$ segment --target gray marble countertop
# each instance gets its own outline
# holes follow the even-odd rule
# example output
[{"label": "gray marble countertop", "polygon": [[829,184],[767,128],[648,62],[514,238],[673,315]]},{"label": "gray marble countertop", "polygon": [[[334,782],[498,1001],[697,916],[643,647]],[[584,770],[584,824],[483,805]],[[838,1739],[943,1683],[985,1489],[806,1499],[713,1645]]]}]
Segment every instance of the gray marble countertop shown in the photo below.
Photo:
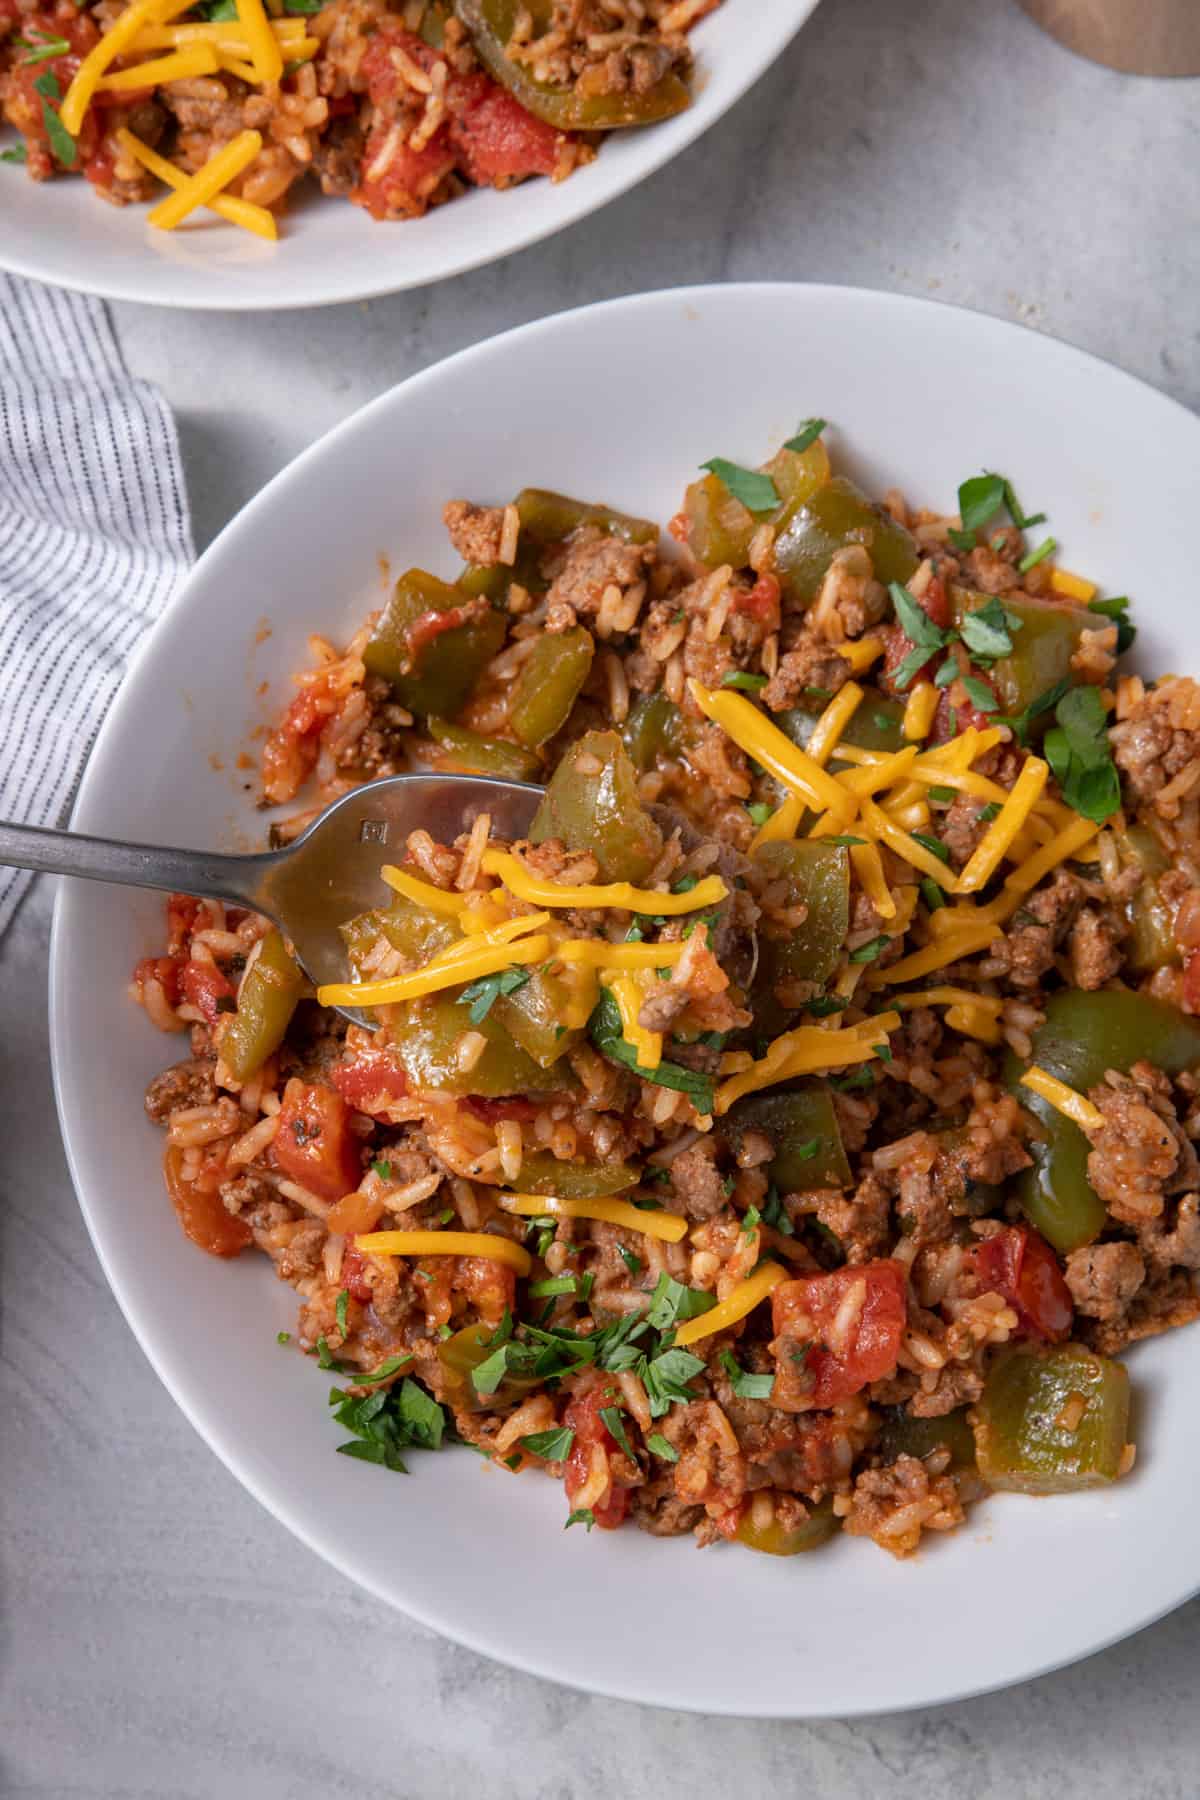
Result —
[{"label": "gray marble countertop", "polygon": [[[0,1794],[14,1796],[308,1796],[537,1797],[701,1791],[726,1767],[746,1792],[925,1799],[1175,1800],[1200,1785],[1200,1603],[1083,1665],[1005,1694],[895,1719],[804,1725],[703,1721],[585,1697],[516,1674],[439,1640],[349,1586],[263,1513],[195,1436],[151,1373],[108,1292],[77,1215],[53,1116],[44,1020],[49,890],[29,900],[0,954],[0,1307]],[[1011,0],[827,0],[782,61],[704,141],[637,191],[549,243],[441,287],[356,307],[258,317],[114,309],[130,368],[160,384],[178,415],[199,548],[300,448],[397,380],[476,339],[547,312],[645,287],[737,278],[815,279],[921,293],[1026,322],[1108,357],[1195,407],[1200,404],[1199,84],[1134,81],[1079,62],[1041,36]],[[967,1596],[955,1630],[979,1630]]]}]

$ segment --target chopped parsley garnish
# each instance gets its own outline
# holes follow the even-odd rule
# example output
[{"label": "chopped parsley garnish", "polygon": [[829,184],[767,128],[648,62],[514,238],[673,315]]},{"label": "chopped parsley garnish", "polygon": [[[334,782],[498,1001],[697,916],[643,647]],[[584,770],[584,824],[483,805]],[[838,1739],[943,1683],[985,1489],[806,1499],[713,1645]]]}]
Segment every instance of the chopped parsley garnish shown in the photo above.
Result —
[{"label": "chopped parsley garnish", "polygon": [[238,15],[236,9],[235,0],[211,0],[207,8],[201,8],[209,22],[226,22],[236,20]]},{"label": "chopped parsley garnish", "polygon": [[801,455],[822,433],[827,427],[827,421],[816,417],[805,420],[798,429],[796,435],[785,441],[784,448]]},{"label": "chopped parsley garnish", "polygon": [[928,910],[934,912],[946,906],[946,900],[939,885],[930,877],[923,877],[919,884],[922,897]]},{"label": "chopped parsley garnish", "polygon": [[687,1385],[704,1370],[704,1361],[684,1349],[676,1347],[668,1349],[638,1368],[648,1397],[651,1416],[656,1418],[664,1415],[676,1401],[687,1404],[695,1397]]},{"label": "chopped parsley garnish", "polygon": [[565,1274],[530,1284],[527,1291],[531,1298],[542,1298],[573,1294],[577,1292],[577,1277],[573,1274]]},{"label": "chopped parsley garnish", "polygon": [[66,39],[39,32],[28,38],[18,38],[13,40],[15,45],[29,52],[19,60],[21,65],[27,67],[65,55],[70,52],[70,45]]},{"label": "chopped parsley garnish", "polygon": [[852,835],[844,834],[826,837],[823,841],[831,846],[849,848],[864,845],[868,840]]},{"label": "chopped parsley garnish", "polygon": [[637,1459],[628,1438],[620,1406],[610,1405],[599,1410],[598,1416],[623,1453],[628,1457],[630,1461],[636,1463]]},{"label": "chopped parsley garnish", "polygon": [[591,1508],[583,1508],[572,1511],[565,1522],[564,1529],[568,1529],[574,1525],[583,1523],[590,1534],[595,1523],[594,1514]]},{"label": "chopped parsley garnish", "polygon": [[347,1318],[347,1309],[350,1296],[347,1289],[343,1288],[337,1295],[335,1303],[335,1316],[339,1332],[344,1339],[348,1332]]},{"label": "chopped parsley garnish", "polygon": [[1099,692],[1094,686],[1071,688],[1060,700],[1055,710],[1056,725],[1047,731],[1044,742],[1045,754],[1069,807],[1091,820],[1100,824],[1120,807],[1120,787],[1108,740],[1106,711]]},{"label": "chopped parsley garnish", "polygon": [[1057,539],[1048,536],[1042,543],[1023,557],[1018,564],[1018,568],[1021,573],[1027,573],[1055,551],[1057,547]]},{"label": "chopped parsley garnish", "polygon": [[813,1160],[820,1152],[820,1139],[813,1138],[789,1146],[791,1154],[802,1160]]},{"label": "chopped parsley garnish", "polygon": [[620,1244],[618,1248],[621,1257],[630,1276],[635,1277],[641,1272],[643,1265],[641,1259],[624,1245]]},{"label": "chopped parsley garnish", "polygon": [[350,1441],[337,1446],[338,1452],[401,1473],[408,1473],[401,1452],[408,1447],[440,1449],[446,1422],[442,1407],[410,1376],[395,1388],[378,1388],[363,1397],[351,1397],[334,1388],[329,1400],[336,1403],[333,1418],[353,1435]]},{"label": "chopped parsley garnish", "polygon": [[952,653],[948,655],[935,672],[933,679],[936,686],[940,688],[945,688],[951,685],[959,676],[959,664],[957,656]]},{"label": "chopped parsley garnish", "polygon": [[720,684],[722,688],[737,689],[754,694],[767,685],[768,677],[764,674],[757,674],[745,671],[730,671],[723,676]]},{"label": "chopped parsley garnish", "polygon": [[995,801],[986,803],[978,810],[977,821],[985,824],[989,823],[998,816],[1001,810],[1001,803]]},{"label": "chopped parsley garnish", "polygon": [[644,1069],[638,1062],[636,1049],[623,1038],[619,1009],[610,992],[604,990],[589,1020],[589,1034],[597,1050],[608,1059],[632,1070],[641,1080],[684,1093],[698,1114],[708,1116],[713,1112],[714,1086],[712,1075],[701,1071],[689,1069],[664,1059],[655,1070]]},{"label": "chopped parsley garnish", "polygon": [[658,1279],[646,1317],[649,1325],[655,1330],[663,1331],[709,1310],[716,1304],[715,1296],[708,1292],[692,1289],[676,1280],[664,1271]]},{"label": "chopped parsley garnish", "polygon": [[1023,531],[1045,522],[1047,515],[1043,512],[1027,516],[1018,501],[1011,482],[1006,478],[1002,478],[1003,484],[1005,505],[1014,524],[1018,529]]},{"label": "chopped parsley garnish", "polygon": [[669,1462],[674,1463],[679,1460],[679,1453],[663,1434],[657,1432],[650,1435],[646,1440],[647,1447],[653,1455]]},{"label": "chopped parsley garnish", "polygon": [[22,166],[27,163],[27,145],[23,142],[0,152],[0,163]]},{"label": "chopped parsley garnish", "polygon": [[913,647],[902,659],[892,675],[892,684],[897,691],[902,691],[909,685],[933,654],[949,642],[952,634],[937,626],[902,583],[892,582],[889,589],[899,624]]},{"label": "chopped parsley garnish", "polygon": [[325,0],[285,0],[284,8],[285,14],[307,16],[316,14],[321,10]]},{"label": "chopped parsley garnish", "polygon": [[391,1377],[413,1360],[412,1352],[397,1353],[388,1358],[375,1369],[368,1372],[353,1371],[343,1368],[341,1372],[351,1374],[354,1386],[374,1385]]},{"label": "chopped parsley garnish", "polygon": [[953,803],[957,797],[957,792],[953,787],[932,786],[927,790],[928,798],[936,802],[948,804]]},{"label": "chopped parsley garnish", "polygon": [[849,953],[849,962],[857,964],[863,964],[875,961],[892,940],[886,935],[880,935]]},{"label": "chopped parsley garnish", "polygon": [[1122,654],[1132,645],[1136,636],[1136,629],[1128,619],[1127,614],[1130,603],[1127,595],[1105,599],[1094,599],[1088,603],[1088,610],[1104,616],[1117,624],[1118,631],[1117,642],[1117,653]]},{"label": "chopped parsley garnish", "polygon": [[390,1181],[392,1177],[392,1166],[385,1156],[380,1156],[370,1165],[381,1181]]},{"label": "chopped parsley garnish", "polygon": [[769,1187],[761,1209],[763,1224],[785,1236],[792,1236],[796,1233],[794,1226],[783,1205],[782,1198],[777,1187],[773,1185]]},{"label": "chopped parsley garnish", "polygon": [[276,1340],[278,1344],[285,1345],[291,1341],[291,1332],[284,1330],[280,1330],[277,1334]]},{"label": "chopped parsley garnish", "polygon": [[1004,478],[992,473],[985,473],[962,482],[958,490],[958,501],[962,532],[971,534],[985,527],[1004,501]]},{"label": "chopped parsley garnish", "polygon": [[803,1001],[801,1009],[817,1017],[822,1017],[845,1011],[848,1003],[844,998],[828,995],[818,995]]},{"label": "chopped parsley garnish", "polygon": [[967,675],[961,677],[962,686],[977,711],[986,714],[998,712],[999,703],[990,687],[978,677]]},{"label": "chopped parsley garnish", "polygon": [[959,627],[962,640],[977,661],[993,661],[1011,654],[1013,649],[1012,632],[1021,629],[1021,621],[1006,609],[998,598],[992,597],[983,605],[964,614]]},{"label": "chopped parsley garnish", "polygon": [[759,801],[747,803],[746,810],[752,822],[758,829],[766,824],[772,813],[772,808],[768,803]]},{"label": "chopped parsley garnish", "polygon": [[874,1086],[874,1077],[868,1065],[864,1065],[848,1075],[829,1077],[830,1085],[838,1091],[845,1092]]},{"label": "chopped parsley garnish", "polygon": [[525,985],[530,979],[530,970],[522,968],[510,968],[477,979],[469,984],[458,997],[458,1004],[469,1005],[469,1017],[472,1024],[478,1025],[482,1023],[499,997],[513,993]]},{"label": "chopped parsley garnish", "polygon": [[892,717],[880,710],[872,714],[873,722],[877,729],[890,734],[894,729],[896,722]]},{"label": "chopped parsley garnish", "polygon": [[915,831],[911,834],[913,839],[944,863],[950,863],[950,852],[948,846],[939,838],[929,833]]},{"label": "chopped parsley garnish", "polygon": [[761,1222],[761,1214],[758,1208],[752,1204],[746,1211],[742,1219],[741,1236],[751,1238]]},{"label": "chopped parsley garnish", "polygon": [[1009,725],[1021,746],[1027,745],[1034,722],[1045,713],[1052,710],[1070,689],[1069,679],[1063,678],[1037,695],[1019,715],[997,719],[996,723]]},{"label": "chopped parsley garnish", "polygon": [[33,82],[34,91],[41,97],[43,125],[48,137],[51,150],[57,161],[65,167],[73,167],[77,160],[77,147],[74,139],[62,123],[56,108],[61,96],[58,79],[52,70],[47,70]]},{"label": "chopped parsley garnish", "polygon": [[733,496],[752,513],[764,514],[774,510],[780,503],[780,496],[773,480],[767,475],[748,469],[721,457],[715,457],[699,466],[715,475]]},{"label": "chopped parsley garnish", "polygon": [[759,1374],[744,1369],[740,1366],[730,1350],[726,1349],[720,1353],[720,1361],[729,1379],[733,1391],[739,1398],[765,1400],[770,1398],[774,1384],[774,1376],[770,1374]]},{"label": "chopped parsley garnish", "polygon": [[569,1455],[575,1436],[574,1428],[559,1427],[519,1438],[522,1448],[540,1459],[551,1462],[561,1462]]},{"label": "chopped parsley garnish", "polygon": [[814,686],[806,686],[802,691],[805,697],[824,702],[833,698],[832,690]]}]

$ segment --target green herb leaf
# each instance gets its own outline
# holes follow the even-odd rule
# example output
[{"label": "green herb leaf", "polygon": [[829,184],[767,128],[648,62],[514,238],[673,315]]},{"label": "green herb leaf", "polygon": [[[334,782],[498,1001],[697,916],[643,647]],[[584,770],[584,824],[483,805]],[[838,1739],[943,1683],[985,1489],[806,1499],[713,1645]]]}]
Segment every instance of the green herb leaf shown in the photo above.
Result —
[{"label": "green herb leaf", "polygon": [[981,807],[976,816],[979,823],[987,824],[999,815],[1001,808],[1001,802],[988,802]]},{"label": "green herb leaf", "polygon": [[823,842],[836,847],[852,847],[864,845],[868,841],[855,835],[842,834],[844,835],[832,835],[823,839]]},{"label": "green herb leaf", "polygon": [[682,1348],[669,1348],[651,1360],[644,1359],[639,1368],[648,1399],[651,1416],[656,1418],[664,1415],[675,1402],[689,1403],[694,1397],[688,1385],[705,1367],[704,1361]]},{"label": "green herb leaf", "polygon": [[802,454],[822,433],[827,427],[827,421],[816,417],[805,420],[798,429],[796,435],[785,441],[784,447],[797,454]]},{"label": "green herb leaf", "polygon": [[320,12],[325,0],[285,0],[284,9],[286,14],[294,16],[309,16]]},{"label": "green herb leaf", "polygon": [[1026,573],[1054,552],[1057,547],[1057,539],[1048,536],[1041,544],[1022,558],[1018,564],[1018,568],[1021,573]]},{"label": "green herb leaf", "polygon": [[752,1204],[746,1211],[743,1217],[741,1235],[748,1238],[752,1237],[762,1220],[762,1216],[757,1206]]},{"label": "green herb leaf", "polygon": [[22,142],[7,149],[0,153],[0,163],[22,166],[27,163],[27,145]]},{"label": "green herb leaf", "polygon": [[513,993],[525,985],[532,978],[529,969],[514,967],[479,978],[466,986],[458,997],[457,1003],[469,1005],[469,1016],[471,1023],[477,1025],[482,1023],[499,997]]},{"label": "green herb leaf", "polygon": [[618,1244],[618,1250],[630,1276],[635,1277],[641,1272],[643,1265],[641,1259],[623,1244]]},{"label": "green herb leaf", "polygon": [[440,1449],[445,1429],[445,1415],[441,1406],[412,1377],[405,1377],[399,1388],[395,1404],[400,1425],[407,1431],[409,1443],[434,1450]]},{"label": "green herb leaf", "polygon": [[1012,631],[1020,628],[1022,622],[1006,610],[998,598],[992,597],[982,606],[965,613],[960,622],[960,634],[964,643],[976,659],[991,661],[1010,655],[1013,649]]},{"label": "green herb leaf", "polygon": [[335,1316],[339,1332],[344,1339],[347,1334],[347,1309],[350,1296],[348,1290],[344,1288],[337,1295],[335,1303]]},{"label": "green herb leaf", "polygon": [[726,1349],[720,1353],[720,1361],[728,1376],[734,1393],[740,1398],[765,1400],[770,1398],[774,1384],[774,1375],[754,1373],[742,1368],[730,1350]]},{"label": "green herb leaf", "polygon": [[236,20],[238,16],[234,0],[212,0],[205,12],[205,16],[209,22],[226,22]]},{"label": "green herb leaf", "polygon": [[613,1405],[599,1409],[598,1416],[622,1451],[635,1464],[637,1459],[628,1438],[620,1406]]},{"label": "green herb leaf", "polygon": [[61,93],[58,79],[55,72],[47,70],[33,82],[33,89],[41,98],[57,101],[61,98]]},{"label": "green herb leaf", "polygon": [[663,1434],[657,1432],[650,1435],[646,1440],[647,1447],[655,1456],[672,1463],[679,1462],[679,1453]]},{"label": "green herb leaf", "polygon": [[928,833],[915,831],[911,833],[912,838],[945,864],[950,862],[950,852],[948,847],[940,838]]},{"label": "green herb leaf", "polygon": [[280,1330],[277,1334],[276,1340],[278,1344],[285,1345],[291,1341],[291,1332],[284,1330]]},{"label": "green herb leaf", "polygon": [[847,1000],[837,996],[821,995],[812,997],[802,1002],[802,1009],[816,1017],[829,1016],[845,1011],[848,1004]]},{"label": "green herb leaf", "polygon": [[576,1293],[578,1279],[572,1274],[566,1274],[529,1284],[527,1292],[531,1298],[544,1298]]},{"label": "green herb leaf", "polygon": [[869,1065],[865,1064],[849,1074],[842,1076],[830,1076],[829,1084],[837,1091],[844,1092],[875,1086],[874,1076]]},{"label": "green herb leaf", "polygon": [[377,1159],[371,1163],[372,1170],[384,1181],[390,1180],[392,1171],[390,1162],[386,1159]]},{"label": "green herb leaf", "polygon": [[70,46],[66,39],[59,37],[52,37],[38,33],[36,40],[14,40],[29,52],[20,59],[20,66],[29,67],[70,53]]},{"label": "green herb leaf", "polygon": [[336,1421],[352,1434],[356,1441],[338,1446],[338,1452],[401,1473],[408,1473],[400,1451],[410,1446],[436,1450],[441,1447],[445,1430],[445,1415],[440,1405],[416,1382],[407,1376],[397,1389],[377,1389],[365,1396],[351,1398],[334,1391],[329,1399],[339,1401],[333,1415]]},{"label": "green herb leaf", "polygon": [[353,1371],[353,1385],[361,1386],[372,1385],[387,1379],[414,1360],[411,1352],[396,1354],[388,1358],[375,1369],[368,1372]]},{"label": "green herb leaf", "polygon": [[966,675],[961,678],[963,688],[977,711],[986,714],[996,713],[999,709],[999,703],[990,687],[978,677]]},{"label": "green herb leaf", "polygon": [[951,685],[959,676],[959,663],[957,657],[952,653],[944,660],[935,673],[933,679],[936,686],[943,689]]},{"label": "green herb leaf", "polygon": [[935,912],[946,905],[946,900],[939,885],[930,877],[923,877],[919,883],[921,894],[927,908],[930,912]]},{"label": "green herb leaf", "polygon": [[743,467],[723,458],[715,457],[699,466],[716,475],[732,495],[752,513],[763,514],[774,510],[780,503],[780,496],[773,481],[769,476]]},{"label": "green herb leaf", "polygon": [[[783,1204],[782,1198],[777,1187],[773,1185],[769,1187],[761,1209],[763,1222],[769,1228],[785,1236],[795,1236],[795,1228]],[[820,1144],[816,1144],[815,1154]]]},{"label": "green herb leaf", "polygon": [[969,479],[960,485],[958,492],[959,509],[963,531],[972,533],[984,527],[1003,503],[1005,496],[1005,478],[994,474],[986,473]]},{"label": "green herb leaf", "polygon": [[850,953],[848,959],[851,963],[860,964],[870,963],[876,960],[891,941],[887,935],[880,935]]},{"label": "green herb leaf", "polygon": [[820,1153],[820,1140],[815,1138],[788,1146],[791,1154],[803,1160],[813,1160]]},{"label": "green herb leaf", "polygon": [[931,786],[927,791],[927,797],[936,802],[947,804],[953,803],[958,798],[955,788],[942,786]]},{"label": "green herb leaf", "polygon": [[563,1462],[570,1453],[575,1437],[574,1429],[569,1427],[559,1427],[519,1438],[520,1445],[531,1454],[545,1461],[552,1462]]},{"label": "green herb leaf", "polygon": [[767,802],[752,802],[747,804],[746,809],[752,823],[759,828],[766,824],[772,813],[772,808]]},{"label": "green herb leaf", "polygon": [[709,1292],[691,1289],[673,1278],[664,1271],[658,1279],[646,1318],[652,1329],[666,1331],[675,1325],[708,1311],[716,1304],[716,1297]]},{"label": "green herb leaf", "polygon": [[74,139],[63,125],[56,109],[45,97],[42,101],[43,123],[53,156],[64,168],[73,168],[77,161],[77,147]]},{"label": "green herb leaf", "polygon": [[1071,685],[1069,679],[1063,678],[1036,696],[1021,714],[1008,717],[998,717],[994,722],[1009,725],[1020,744],[1027,745],[1034,722],[1047,712],[1052,710],[1069,690]]},{"label": "green herb leaf", "polygon": [[1043,511],[1033,515],[1026,515],[1018,501],[1011,483],[1007,478],[1003,478],[1004,502],[1011,519],[1018,529],[1023,531],[1044,522],[1047,516]]},{"label": "green herb leaf", "polygon": [[1106,712],[1098,690],[1090,685],[1069,689],[1055,709],[1056,726],[1046,733],[1044,750],[1067,804],[1084,816],[1100,824],[1119,808],[1121,799],[1119,780],[1108,742]]},{"label": "green herb leaf", "polygon": [[1094,599],[1088,603],[1088,610],[1104,616],[1116,623],[1118,628],[1117,645],[1117,655],[1123,654],[1132,644],[1136,637],[1136,629],[1126,616],[1130,603],[1127,595],[1105,599]]},{"label": "green herb leaf", "polygon": [[698,1114],[705,1116],[712,1114],[714,1097],[713,1076],[702,1071],[692,1070],[664,1059],[655,1070],[647,1070],[638,1063],[636,1050],[623,1038],[619,1011],[611,994],[605,989],[591,1016],[588,1029],[593,1043],[599,1052],[608,1059],[630,1069],[643,1081],[684,1093]]},{"label": "green herb leaf", "polygon": [[757,692],[767,685],[768,677],[764,674],[757,674],[744,671],[730,671],[723,676],[720,684],[722,688],[736,689],[751,693]]},{"label": "green herb leaf", "polygon": [[572,1511],[565,1522],[564,1529],[568,1529],[574,1525],[581,1523],[585,1525],[589,1534],[595,1524],[594,1513],[589,1507]]}]

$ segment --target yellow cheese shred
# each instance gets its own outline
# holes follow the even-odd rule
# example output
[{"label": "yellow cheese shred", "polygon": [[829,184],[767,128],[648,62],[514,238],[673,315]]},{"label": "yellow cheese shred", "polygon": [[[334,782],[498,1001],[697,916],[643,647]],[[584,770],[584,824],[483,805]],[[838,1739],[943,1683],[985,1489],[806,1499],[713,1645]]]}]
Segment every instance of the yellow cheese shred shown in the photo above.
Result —
[{"label": "yellow cheese shred", "polygon": [[1002,1000],[979,994],[973,990],[945,985],[923,990],[891,995],[891,1003],[897,1008],[903,1010],[924,1006],[946,1006],[946,1020],[953,1028],[988,1044],[998,1044],[1002,1035],[999,1023],[1003,1008]]},{"label": "yellow cheese shred", "polygon": [[505,1211],[528,1217],[561,1217],[609,1223],[670,1243],[679,1243],[687,1233],[688,1223],[685,1218],[664,1210],[641,1210],[629,1202],[615,1198],[568,1199],[559,1197],[505,1192],[498,1197]]},{"label": "yellow cheese shred", "polygon": [[865,637],[855,641],[848,641],[834,646],[837,653],[843,657],[855,674],[864,673],[883,654],[885,647],[883,640],[875,637]]},{"label": "yellow cheese shred", "polygon": [[260,133],[254,130],[243,130],[205,163],[197,173],[189,178],[168,198],[157,205],[148,215],[147,222],[159,230],[174,230],[193,210],[206,205],[253,162],[261,150],[263,141]]},{"label": "yellow cheese shred", "polygon": [[850,806],[845,791],[813,758],[795,745],[751,702],[735,692],[711,692],[694,679],[689,682],[689,688],[701,710],[724,730],[739,747],[815,810],[831,810],[843,817]]},{"label": "yellow cheese shred", "polygon": [[283,59],[279,43],[272,30],[261,0],[235,0],[238,21],[250,47],[252,61],[263,84],[276,84],[282,79]]},{"label": "yellow cheese shred", "polygon": [[512,1268],[519,1276],[528,1277],[532,1268],[532,1260],[528,1250],[510,1240],[495,1234],[449,1230],[419,1231],[386,1230],[355,1236],[354,1243],[359,1252],[370,1255],[422,1257],[442,1255],[474,1256],[501,1262]]},{"label": "yellow cheese shred", "polygon": [[1095,584],[1067,570],[1056,567],[1050,572],[1050,588],[1058,595],[1086,604],[1093,599],[1097,591]]},{"label": "yellow cheese shred", "polygon": [[867,983],[872,987],[902,983],[924,976],[984,949],[1002,935],[1000,926],[989,921],[954,932],[948,932],[938,940],[900,960],[886,969],[868,974]]},{"label": "yellow cheese shred", "polygon": [[861,822],[867,831],[884,843],[904,861],[932,879],[947,891],[955,892],[958,880],[948,865],[933,852],[924,847],[872,800],[864,799],[861,810]]},{"label": "yellow cheese shred", "polygon": [[[176,48],[192,42],[210,42],[215,48],[226,50],[234,54],[249,57],[250,46],[236,19],[227,21],[186,23],[178,25],[147,25],[140,31],[130,47],[135,51]],[[271,21],[271,29],[282,45],[289,49],[307,35],[307,26],[302,18],[284,18]]]},{"label": "yellow cheese shred", "polygon": [[787,1271],[777,1262],[763,1262],[722,1301],[708,1311],[686,1321],[676,1329],[674,1341],[676,1346],[685,1347],[717,1332],[725,1330],[745,1317],[787,1277]]},{"label": "yellow cheese shred", "polygon": [[789,841],[794,838],[805,810],[805,802],[793,793],[789,795],[759,829],[751,843],[751,854],[766,843],[778,841]]},{"label": "yellow cheese shred", "polygon": [[638,1022],[638,1014],[645,995],[635,976],[631,974],[616,974],[604,980],[617,1006],[620,1017],[623,1039],[635,1050],[639,1065],[646,1070],[656,1070],[662,1059],[663,1037],[661,1032],[644,1029]]},{"label": "yellow cheese shred", "polygon": [[864,697],[864,691],[855,681],[848,681],[826,706],[814,725],[806,747],[807,754],[822,767],[826,765],[842,734]]},{"label": "yellow cheese shred", "polygon": [[554,908],[615,908],[658,916],[675,916],[700,910],[724,899],[729,891],[718,876],[707,876],[687,893],[670,893],[638,888],[627,882],[567,886],[539,878],[526,869],[514,854],[490,849],[483,854],[482,867],[486,872],[497,876],[511,893],[531,904]]},{"label": "yellow cheese shred", "polygon": [[224,50],[217,50],[217,58],[221,69],[236,76],[251,86],[261,85],[258,72],[254,65],[237,55]]},{"label": "yellow cheese shred", "polygon": [[861,888],[881,919],[893,919],[896,914],[896,905],[885,878],[880,854],[876,844],[868,842],[850,847],[850,859]]},{"label": "yellow cheese shred", "polygon": [[[220,195],[208,203],[208,209],[236,225],[268,240],[277,239],[277,224],[273,214],[266,208],[234,196]],[[178,189],[189,179],[186,173],[165,159],[123,127],[117,130],[117,139],[127,153],[170,187]]]},{"label": "yellow cheese shred", "polygon": [[774,1039],[762,1057],[728,1079],[717,1089],[714,1101],[715,1114],[722,1115],[742,1096],[803,1074],[833,1070],[874,1059],[888,1032],[900,1025],[899,1013],[891,1012],[875,1016],[857,1027],[832,1030],[815,1025],[801,1026]]},{"label": "yellow cheese shred", "polygon": [[466,959],[473,959],[488,949],[504,947],[519,939],[538,932],[550,922],[550,915],[544,912],[525,915],[504,922],[483,932],[464,937],[452,943],[432,957],[423,968],[432,969],[459,965]]},{"label": "yellow cheese shred", "polygon": [[551,948],[551,939],[544,934],[511,943],[489,946],[436,965],[431,964],[410,973],[369,982],[324,984],[317,989],[317,998],[321,1005],[377,1006],[395,1003],[463,984],[515,965],[533,964],[546,960]]},{"label": "yellow cheese shred", "polygon": [[554,960],[563,963],[573,963],[613,971],[637,971],[672,966],[682,958],[688,946],[685,941],[661,943],[635,943],[614,944],[602,939],[567,939],[554,947]]},{"label": "yellow cheese shred", "polygon": [[931,681],[924,680],[917,683],[908,696],[902,721],[902,735],[909,740],[923,741],[931,730],[940,698],[939,691]]},{"label": "yellow cheese shred", "polygon": [[177,80],[188,79],[216,73],[218,66],[217,54],[212,45],[196,43],[106,76],[97,85],[99,91],[135,91]]},{"label": "yellow cheese shred", "polygon": [[128,7],[86,55],[71,82],[61,104],[60,115],[63,126],[74,138],[79,136],[85,113],[101,78],[114,60],[129,49],[143,27],[164,22],[187,10],[194,0],[133,0],[133,4]]},{"label": "yellow cheese shred", "polygon": [[1021,1078],[1021,1085],[1026,1086],[1086,1132],[1095,1131],[1104,1124],[1104,1115],[1088,1098],[1035,1065],[1029,1068]]},{"label": "yellow cheese shred", "polygon": [[1048,764],[1041,758],[1029,756],[996,818],[992,821],[959,877],[958,891],[965,894],[978,891],[988,882],[1031,812],[1045,785],[1049,772]]},{"label": "yellow cheese shred", "polygon": [[1004,917],[1018,905],[1022,896],[1030,891],[1057,865],[1070,857],[1092,839],[1100,831],[1100,824],[1080,816],[1074,816],[1071,821],[1029,859],[1010,872],[1004,884],[1005,897],[1012,896],[1012,901],[999,916]]}]

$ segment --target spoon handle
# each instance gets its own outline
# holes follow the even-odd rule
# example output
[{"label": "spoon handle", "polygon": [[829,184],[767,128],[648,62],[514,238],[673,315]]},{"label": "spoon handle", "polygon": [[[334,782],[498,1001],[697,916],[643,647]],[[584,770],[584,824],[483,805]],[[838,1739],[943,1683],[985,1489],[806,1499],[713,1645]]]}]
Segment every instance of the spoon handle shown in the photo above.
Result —
[{"label": "spoon handle", "polygon": [[263,858],[253,855],[230,855],[143,845],[74,833],[0,822],[0,864],[46,873],[230,900],[263,909],[257,896]]}]

